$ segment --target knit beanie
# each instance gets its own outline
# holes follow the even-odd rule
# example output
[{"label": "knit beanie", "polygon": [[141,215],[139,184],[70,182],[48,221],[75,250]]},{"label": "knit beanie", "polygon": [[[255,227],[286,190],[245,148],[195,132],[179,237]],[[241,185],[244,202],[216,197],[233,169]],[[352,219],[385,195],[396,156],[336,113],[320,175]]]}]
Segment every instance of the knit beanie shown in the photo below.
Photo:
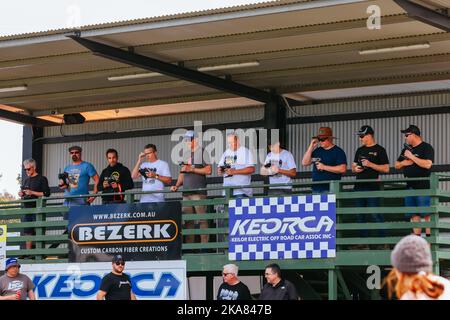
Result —
[{"label": "knit beanie", "polygon": [[408,273],[418,273],[421,271],[428,272],[432,272],[432,262],[431,253],[428,242],[420,236],[414,235],[410,235],[401,239],[394,248],[391,254],[391,263],[398,271]]}]

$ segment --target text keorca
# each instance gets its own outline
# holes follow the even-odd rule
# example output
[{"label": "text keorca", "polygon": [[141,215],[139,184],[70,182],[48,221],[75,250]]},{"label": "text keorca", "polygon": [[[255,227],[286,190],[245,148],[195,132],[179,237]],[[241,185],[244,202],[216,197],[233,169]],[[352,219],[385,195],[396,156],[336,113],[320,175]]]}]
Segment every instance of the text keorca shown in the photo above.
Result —
[{"label": "text keorca", "polygon": [[283,234],[288,233],[293,235],[302,232],[306,233],[319,232],[330,232],[335,222],[330,217],[326,216],[321,216],[317,223],[317,218],[313,216],[303,218],[297,217],[291,217],[279,219],[280,218],[256,219],[251,219],[237,220],[232,229],[231,236],[237,235],[260,235],[261,233],[266,235],[275,234]]}]

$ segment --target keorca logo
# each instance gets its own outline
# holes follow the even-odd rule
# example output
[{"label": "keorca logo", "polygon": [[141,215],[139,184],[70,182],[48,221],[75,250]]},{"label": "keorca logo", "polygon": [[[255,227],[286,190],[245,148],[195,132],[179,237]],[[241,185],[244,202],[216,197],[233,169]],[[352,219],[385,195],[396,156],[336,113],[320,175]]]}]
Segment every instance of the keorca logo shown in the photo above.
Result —
[{"label": "keorca logo", "polygon": [[178,227],[175,221],[171,220],[156,220],[152,221],[146,221],[118,222],[78,224],[73,227],[71,231],[71,240],[80,245],[103,244],[120,244],[131,243],[154,242],[169,242],[175,240],[178,235]]},{"label": "keorca logo", "polygon": [[268,235],[279,233],[283,234],[288,233],[293,235],[302,232],[308,233],[315,232],[329,232],[335,223],[329,216],[322,216],[318,222],[315,216],[311,216],[309,217],[301,218],[297,217],[278,219],[279,218],[259,219],[251,219],[237,220],[232,229],[231,235],[233,236],[237,234],[242,235],[258,235],[262,233]]}]

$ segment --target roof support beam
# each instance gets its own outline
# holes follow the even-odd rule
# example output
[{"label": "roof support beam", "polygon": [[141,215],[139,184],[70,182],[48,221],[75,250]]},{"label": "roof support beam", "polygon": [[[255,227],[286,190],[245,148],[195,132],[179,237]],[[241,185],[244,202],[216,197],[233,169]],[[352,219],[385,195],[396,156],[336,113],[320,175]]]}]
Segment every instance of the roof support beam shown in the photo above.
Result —
[{"label": "roof support beam", "polygon": [[0,119],[10,121],[21,124],[27,125],[31,125],[37,127],[42,127],[55,125],[54,123],[49,121],[40,119],[30,116],[18,113],[0,109]]},{"label": "roof support beam", "polygon": [[410,17],[417,20],[448,32],[450,31],[450,17],[447,15],[438,12],[417,4],[411,1],[405,0],[393,0],[407,12]]},{"label": "roof support beam", "polygon": [[265,91],[234,82],[230,80],[224,79],[176,65],[138,54],[120,49],[107,45],[73,35],[67,36],[93,52],[93,54],[99,56],[133,66],[148,70],[191,82],[201,85],[258,101],[265,103],[275,101],[277,97]]}]

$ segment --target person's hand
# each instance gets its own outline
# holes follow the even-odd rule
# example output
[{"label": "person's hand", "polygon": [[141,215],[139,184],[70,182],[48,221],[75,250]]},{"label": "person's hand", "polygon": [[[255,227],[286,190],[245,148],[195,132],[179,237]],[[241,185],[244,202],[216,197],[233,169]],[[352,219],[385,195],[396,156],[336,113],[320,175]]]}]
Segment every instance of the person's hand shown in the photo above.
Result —
[{"label": "person's hand", "polygon": [[189,165],[182,165],[181,168],[181,172],[191,172],[191,166]]},{"label": "person's hand", "polygon": [[111,187],[114,189],[118,189],[118,186],[117,182],[111,182]]},{"label": "person's hand", "polygon": [[312,148],[316,147],[319,143],[319,142],[317,138],[313,138],[310,143],[310,148]]},{"label": "person's hand", "polygon": [[107,181],[103,181],[103,188],[105,188],[105,189],[109,187],[109,183]]},{"label": "person's hand", "polygon": [[140,160],[138,161],[142,161],[145,157],[146,156],[145,152],[141,152],[139,155],[138,159]]},{"label": "person's hand", "polygon": [[271,170],[273,174],[278,174],[279,172],[279,167],[275,166],[271,166]]},{"label": "person's hand", "polygon": [[321,171],[325,170],[325,165],[320,162],[317,162],[316,165],[317,170]]},{"label": "person's hand", "polygon": [[24,192],[23,191],[19,191],[18,193],[19,197],[23,197],[24,196]]},{"label": "person's hand", "polygon": [[29,189],[25,189],[23,192],[24,194],[28,196],[32,196],[34,193],[35,192]]},{"label": "person's hand", "polygon": [[95,197],[89,197],[87,200],[87,201],[90,205],[94,200],[95,202]]},{"label": "person's hand", "polygon": [[364,171],[364,168],[357,165],[354,170],[356,174],[357,173],[360,173]]},{"label": "person's hand", "polygon": [[156,176],[156,172],[152,171],[147,171],[146,174],[147,177],[150,178],[155,178]]},{"label": "person's hand", "polygon": [[60,189],[66,189],[68,188],[68,184],[67,186],[63,180],[58,180],[60,181],[59,186]]},{"label": "person's hand", "polygon": [[172,192],[176,192],[178,189],[178,187],[176,186],[171,186],[170,189]]},{"label": "person's hand", "polygon": [[224,172],[221,167],[218,167],[218,174],[219,176],[223,176]]},{"label": "person's hand", "polygon": [[367,159],[362,159],[361,162],[364,168],[365,167],[371,168],[373,164],[372,162],[371,162]]},{"label": "person's hand", "polygon": [[6,298],[5,296],[6,300],[18,300],[18,295],[17,293],[15,294],[6,296]]},{"label": "person's hand", "polygon": [[225,173],[228,175],[234,175],[235,169],[229,168],[227,169],[225,169]]},{"label": "person's hand", "polygon": [[410,150],[405,150],[404,155],[404,157],[408,159],[412,159],[414,156]]}]

